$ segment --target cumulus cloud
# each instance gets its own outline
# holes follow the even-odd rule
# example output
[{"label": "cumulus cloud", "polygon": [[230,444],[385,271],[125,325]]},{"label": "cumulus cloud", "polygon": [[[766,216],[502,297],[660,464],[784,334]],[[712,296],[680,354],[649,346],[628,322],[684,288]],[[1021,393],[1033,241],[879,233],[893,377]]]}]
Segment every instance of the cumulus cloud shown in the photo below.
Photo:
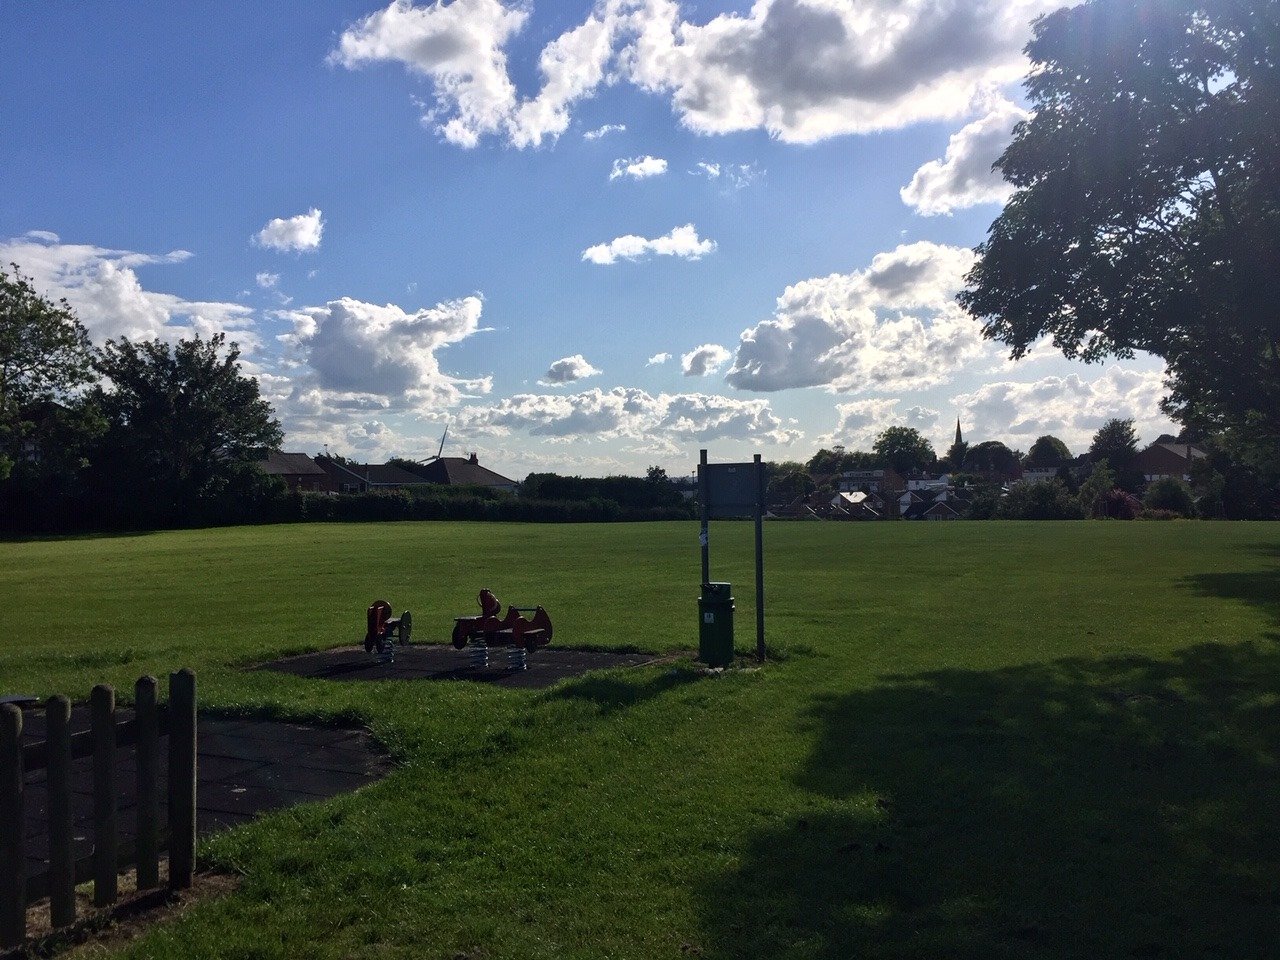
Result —
[{"label": "cumulus cloud", "polygon": [[178,296],[145,289],[137,272],[138,268],[181,263],[192,257],[189,251],[177,250],[164,254],[149,254],[85,244],[63,244],[52,232],[32,231],[19,238],[0,241],[0,264],[15,263],[43,295],[56,299],[66,299],[95,342],[118,336],[140,341],[158,337],[170,341],[198,334],[207,337],[223,331],[249,352],[258,346],[252,309],[239,303],[191,301]]},{"label": "cumulus cloud", "polygon": [[320,209],[313,208],[306,213],[287,218],[275,218],[269,221],[263,229],[254,236],[254,242],[259,246],[285,252],[298,252],[315,250],[319,247],[325,226]]},{"label": "cumulus cloud", "polygon": [[717,245],[712,239],[700,239],[693,223],[674,228],[666,235],[651,239],[633,235],[625,235],[605,243],[595,245],[583,251],[581,260],[601,265],[612,265],[621,259],[635,261],[651,255],[662,256],[675,256],[690,260],[696,260],[715,251]]},{"label": "cumulus cloud", "polygon": [[568,395],[523,394],[504,399],[492,405],[463,407],[458,413],[459,428],[475,433],[503,436],[517,430],[533,436],[566,441],[629,439],[662,445],[682,442],[736,439],[788,444],[803,436],[793,425],[775,415],[766,400],[740,400],[704,394],[651,394],[635,388],[618,387],[608,390],[596,389]]},{"label": "cumulus cloud", "polygon": [[646,156],[635,158],[621,158],[614,160],[609,177],[610,181],[625,177],[638,180],[661,175],[665,173],[668,165],[665,159]]},{"label": "cumulus cloud", "polygon": [[823,385],[837,391],[921,389],[948,381],[965,363],[989,354],[977,323],[953,302],[973,259],[971,250],[919,241],[876,256],[868,269],[807,280],[787,288],[777,302],[775,317],[743,331],[727,381],[739,389],[766,391]]},{"label": "cumulus cloud", "polygon": [[924,216],[949,215],[952,211],[985,203],[1004,203],[1012,195],[1013,189],[992,166],[1011,141],[1014,125],[1030,116],[1029,112],[1001,98],[984,117],[969,124],[951,137],[943,160],[930,161],[919,168],[910,182],[899,192],[903,202]]},{"label": "cumulus cloud", "polygon": [[1101,425],[1111,418],[1135,418],[1138,435],[1152,440],[1161,433],[1176,432],[1176,426],[1159,412],[1158,404],[1164,395],[1164,373],[1159,370],[1144,370],[1112,365],[1091,381],[1075,373],[1064,376],[1051,376],[1027,382],[1005,381],[988,383],[971,392],[958,395],[953,400],[960,413],[966,436],[1000,438],[1011,446],[1026,449],[1038,437],[1049,433],[1060,438],[1076,453],[1085,449]]},{"label": "cumulus cloud", "polygon": [[722,346],[714,344],[704,344],[685,354],[681,358],[683,375],[688,376],[708,376],[717,372],[732,356],[730,352]]},{"label": "cumulus cloud", "polygon": [[651,366],[664,364],[672,358],[671,354],[667,352],[662,352],[654,355],[649,358],[646,363],[646,366]]},{"label": "cumulus cloud", "polygon": [[591,365],[581,353],[558,360],[551,364],[540,383],[545,386],[561,385],[578,381],[603,372]]},{"label": "cumulus cloud", "polygon": [[478,332],[483,302],[474,295],[410,313],[393,304],[380,306],[345,297],[323,305],[280,314],[293,322],[293,331],[281,338],[289,352],[289,358],[304,367],[296,379],[292,401],[311,416],[322,417],[328,412],[377,409],[426,408],[456,404],[463,396],[489,392],[489,379],[465,380],[441,372],[436,352]]},{"label": "cumulus cloud", "polygon": [[275,287],[278,283],[280,279],[280,274],[267,272],[263,271],[256,274],[256,282],[259,287],[263,289],[269,289]]},{"label": "cumulus cloud", "polygon": [[626,128],[625,124],[605,124],[592,130],[585,131],[582,138],[589,141],[597,140],[612,133],[616,133],[625,132]]},{"label": "cumulus cloud", "polygon": [[473,147],[483,135],[500,135],[516,146],[536,145],[567,130],[572,106],[608,83],[624,81],[667,99],[686,128],[705,134],[761,129],[785,141],[807,143],[842,134],[869,132],[962,115],[982,92],[1019,79],[1027,67],[1022,51],[1035,16],[1060,6],[1060,0],[758,0],[747,13],[723,13],[701,24],[683,20],[678,0],[599,0],[588,17],[543,47],[538,62],[542,85],[535,96],[522,98],[510,78],[505,47],[528,24],[530,6],[490,0],[466,0],[418,6],[407,0],[398,0],[347,28],[330,60],[351,69],[372,62],[396,62],[431,80],[435,100],[423,118],[451,142]]}]

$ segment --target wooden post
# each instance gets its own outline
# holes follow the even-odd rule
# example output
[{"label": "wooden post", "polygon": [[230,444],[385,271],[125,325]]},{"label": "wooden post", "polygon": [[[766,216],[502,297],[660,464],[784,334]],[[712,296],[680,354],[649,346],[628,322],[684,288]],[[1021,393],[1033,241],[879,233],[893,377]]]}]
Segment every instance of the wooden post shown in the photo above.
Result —
[{"label": "wooden post", "polygon": [[93,758],[94,851],[93,856],[94,906],[101,908],[115,904],[118,891],[118,805],[116,783],[116,713],[114,688],[101,684],[94,687],[91,694],[91,725],[94,751]]},{"label": "wooden post", "polygon": [[169,862],[169,886],[171,890],[187,889],[192,885],[195,863],[196,838],[196,679],[193,670],[186,668],[169,675],[169,756],[168,817],[170,833]]},{"label": "wooden post", "polygon": [[72,765],[70,720],[71,704],[66,696],[58,695],[51,698],[46,704],[47,738],[47,781],[49,812],[49,881],[51,925],[56,928],[73,924],[76,918],[74,833],[74,815],[72,797]]},{"label": "wooden post", "polygon": [[23,719],[21,710],[14,704],[5,704],[0,709],[0,948],[16,947],[24,940],[26,931],[25,871],[26,865],[24,842],[22,733]]},{"label": "wooden post", "polygon": [[159,741],[156,678],[149,676],[138,678],[135,687],[136,725],[137,829],[136,849],[137,853],[137,889],[142,890],[159,887],[159,786],[158,767]]},{"label": "wooden post", "polygon": [[766,487],[765,478],[765,468],[760,454],[755,454],[754,459],[756,474],[756,506],[754,520],[755,548],[756,613],[757,635],[757,661],[764,664],[766,657],[764,621],[763,525],[763,517]]}]

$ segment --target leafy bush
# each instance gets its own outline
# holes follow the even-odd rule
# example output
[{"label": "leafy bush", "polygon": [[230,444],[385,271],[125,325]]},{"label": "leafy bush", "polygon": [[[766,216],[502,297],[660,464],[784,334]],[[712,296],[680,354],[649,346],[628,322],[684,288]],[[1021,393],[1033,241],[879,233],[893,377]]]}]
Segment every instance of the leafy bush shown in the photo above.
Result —
[{"label": "leafy bush", "polygon": [[1142,503],[1132,494],[1120,488],[1116,487],[1098,496],[1093,505],[1092,515],[1096,517],[1123,520],[1132,520],[1137,518],[1143,509]]},{"label": "leafy bush", "polygon": [[1161,509],[1152,509],[1148,508],[1142,510],[1138,515],[1138,520],[1157,521],[1163,521],[1184,519],[1184,515],[1176,511]]},{"label": "leafy bush", "polygon": [[1195,508],[1193,495],[1185,483],[1173,477],[1165,477],[1152,482],[1147,489],[1143,503],[1149,510],[1172,512],[1182,516],[1190,516],[1194,514]]},{"label": "leafy bush", "polygon": [[1084,518],[1084,511],[1080,504],[1058,479],[1048,481],[1019,484],[1013,487],[1000,505],[999,516],[1003,519],[1042,520],[1075,520]]}]

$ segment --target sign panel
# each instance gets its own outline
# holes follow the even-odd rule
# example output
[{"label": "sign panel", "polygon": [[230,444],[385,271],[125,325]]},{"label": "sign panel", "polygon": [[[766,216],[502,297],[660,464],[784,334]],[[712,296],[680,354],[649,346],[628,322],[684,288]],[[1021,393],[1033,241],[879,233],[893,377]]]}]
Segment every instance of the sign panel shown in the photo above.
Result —
[{"label": "sign panel", "polygon": [[699,471],[705,476],[708,505],[708,518],[713,519],[755,517],[760,506],[759,501],[758,472],[762,469],[762,465],[752,462],[740,463],[723,463],[699,465]]}]

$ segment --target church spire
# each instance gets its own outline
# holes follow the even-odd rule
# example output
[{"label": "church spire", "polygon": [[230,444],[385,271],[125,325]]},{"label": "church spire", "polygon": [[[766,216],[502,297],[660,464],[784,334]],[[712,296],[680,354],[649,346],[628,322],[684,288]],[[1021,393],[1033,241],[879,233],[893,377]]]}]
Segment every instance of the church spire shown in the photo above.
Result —
[{"label": "church spire", "polygon": [[959,417],[957,417],[955,440],[955,444],[959,445],[963,443],[960,421]]}]

